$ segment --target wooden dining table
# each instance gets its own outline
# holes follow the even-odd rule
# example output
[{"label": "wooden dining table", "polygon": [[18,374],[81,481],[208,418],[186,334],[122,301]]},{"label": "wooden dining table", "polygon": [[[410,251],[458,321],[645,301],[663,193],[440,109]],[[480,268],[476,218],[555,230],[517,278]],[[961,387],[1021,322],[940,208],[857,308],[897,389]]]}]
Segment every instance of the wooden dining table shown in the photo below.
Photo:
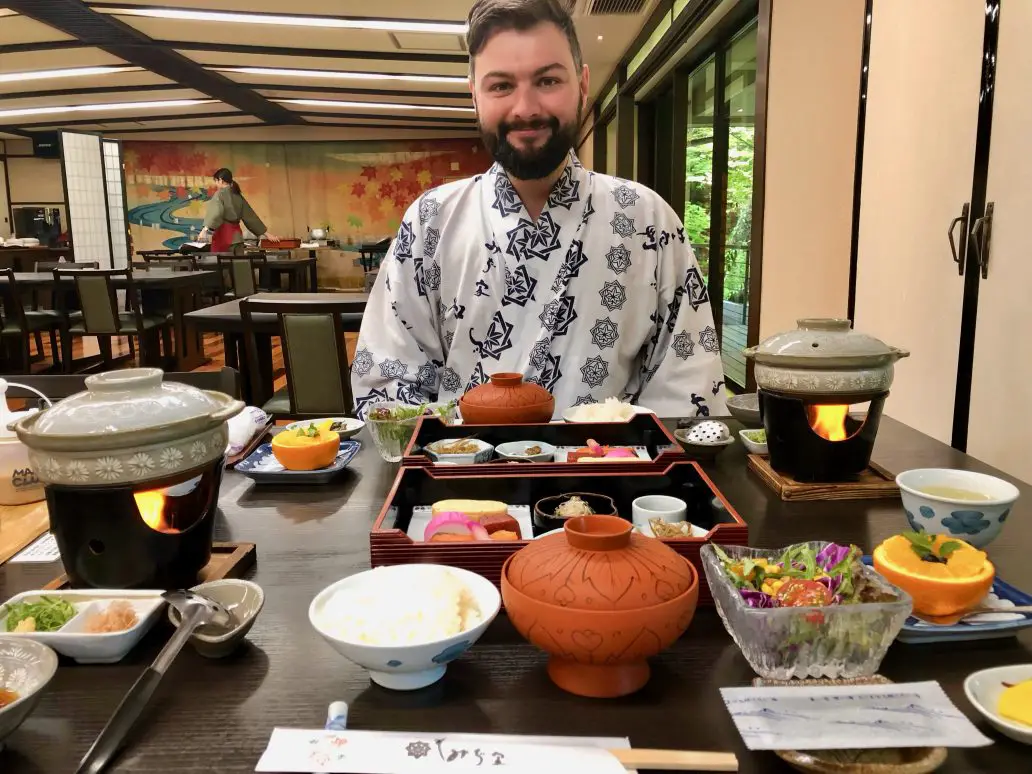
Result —
[{"label": "wooden dining table", "polygon": [[[243,399],[250,405],[260,405],[273,394],[272,339],[280,334],[277,314],[257,312],[252,315],[260,379],[254,384],[246,365],[246,357],[242,345],[244,324],[240,311],[240,298],[226,302],[195,310],[185,316],[185,324],[200,332],[220,333],[224,335],[227,365],[241,370]],[[365,293],[259,293],[250,297],[257,300],[287,301],[299,304],[312,303],[317,304],[334,303],[340,305],[343,331],[358,333],[369,296]]]},{"label": "wooden dining table", "polygon": [[[367,672],[344,659],[319,637],[308,622],[308,604],[325,585],[369,567],[369,531],[399,467],[384,463],[364,431],[363,447],[346,476],[321,488],[260,486],[229,470],[223,479],[215,539],[256,542],[259,561],[248,576],[263,586],[267,602],[243,649],[223,660],[207,660],[188,647],[172,666],[144,716],[135,739],[112,770],[129,772],[252,772],[275,727],[322,728],[330,702],[342,700],[350,704],[349,728],[365,730],[575,735],[629,737],[633,746],[734,752],[744,773],[781,774],[792,770],[771,752],[747,752],[721,700],[720,687],[748,685],[755,676],[712,608],[699,608],[687,632],[669,649],[652,660],[652,679],[639,693],[617,700],[590,700],[565,693],[548,680],[545,654],[520,638],[502,612],[481,639],[436,685],[411,693],[388,691],[370,683]],[[8,740],[0,761],[3,774],[47,774],[72,771],[123,696],[170,635],[165,619],[120,664],[82,667],[65,660],[32,716]],[[735,444],[703,468],[750,526],[749,545],[775,548],[814,538],[856,543],[868,551],[885,538],[908,527],[898,499],[785,503],[748,471],[742,444]],[[995,742],[991,747],[949,750],[944,774],[1017,773],[1029,770],[1029,749],[994,732],[965,699],[961,683],[973,670],[1032,661],[1032,630],[1013,638],[956,644],[892,645],[879,672],[894,681],[938,681],[955,704]],[[890,419],[883,419],[874,459],[891,472],[930,465],[994,472],[989,466]],[[1000,537],[988,550],[1000,576],[1021,588],[1032,589],[1032,487],[1017,481],[1022,494]],[[41,586],[61,572],[60,565],[7,564],[0,567],[0,599]]]},{"label": "wooden dining table", "polygon": [[[145,271],[134,271],[132,275],[134,284],[140,293],[144,313],[154,310],[163,310],[172,314],[172,324],[175,337],[175,351],[166,366],[166,370],[179,371],[190,371],[206,364],[200,332],[186,328],[185,316],[199,306],[201,292],[208,287],[218,287],[218,274],[214,271],[177,271],[156,267]],[[15,272],[14,279],[19,290],[55,290],[57,281],[53,272]],[[128,285],[125,277],[115,277],[112,281],[116,288],[123,289]],[[72,292],[73,278],[66,276],[59,281]],[[6,276],[0,276],[0,288],[8,283]],[[74,268],[74,263],[67,268]]]}]

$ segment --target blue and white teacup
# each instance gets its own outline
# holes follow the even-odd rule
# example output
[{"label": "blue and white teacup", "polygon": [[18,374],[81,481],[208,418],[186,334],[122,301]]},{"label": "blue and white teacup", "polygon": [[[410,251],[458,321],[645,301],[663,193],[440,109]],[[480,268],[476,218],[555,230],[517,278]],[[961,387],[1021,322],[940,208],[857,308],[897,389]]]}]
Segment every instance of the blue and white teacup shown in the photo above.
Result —
[{"label": "blue and white teacup", "polygon": [[1020,492],[1015,485],[996,477],[976,472],[938,468],[907,470],[895,478],[900,488],[903,506],[911,529],[958,538],[978,548],[984,548],[997,537],[1008,518]]}]

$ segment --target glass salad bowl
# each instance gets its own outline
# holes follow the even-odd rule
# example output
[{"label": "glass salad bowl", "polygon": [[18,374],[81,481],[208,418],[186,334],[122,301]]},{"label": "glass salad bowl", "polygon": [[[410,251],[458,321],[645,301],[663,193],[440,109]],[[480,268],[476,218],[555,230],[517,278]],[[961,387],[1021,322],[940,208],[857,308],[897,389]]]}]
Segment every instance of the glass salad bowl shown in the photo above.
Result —
[{"label": "glass salad bowl", "polygon": [[[871,568],[862,564],[858,554],[852,567],[853,578],[864,583],[874,595],[893,596],[892,601],[860,602],[804,607],[752,607],[746,600],[725,569],[720,552],[735,562],[761,559],[771,562],[779,561],[788,548],[770,550],[736,546],[717,546],[708,543],[701,548],[701,561],[718,612],[726,628],[755,672],[767,679],[816,678],[844,679],[870,676],[876,673],[889,647],[910,614],[913,601],[905,591],[887,582]],[[810,549],[815,556],[829,546],[828,541],[796,544]]]},{"label": "glass salad bowl", "polygon": [[365,420],[375,444],[383,459],[388,462],[400,462],[402,458],[420,418],[424,416],[438,416],[448,425],[454,424],[458,417],[456,403],[427,403],[419,405],[411,405],[393,401],[382,401],[370,405]]}]

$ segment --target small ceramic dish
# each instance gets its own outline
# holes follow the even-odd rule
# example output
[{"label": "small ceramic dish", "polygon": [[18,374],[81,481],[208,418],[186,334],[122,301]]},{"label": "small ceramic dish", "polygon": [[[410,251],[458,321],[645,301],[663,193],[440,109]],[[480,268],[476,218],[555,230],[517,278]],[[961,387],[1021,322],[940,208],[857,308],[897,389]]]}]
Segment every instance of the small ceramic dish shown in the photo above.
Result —
[{"label": "small ceramic dish", "polygon": [[727,405],[730,415],[747,427],[762,427],[759,405],[759,395],[754,392],[731,396],[727,400]]},{"label": "small ceramic dish", "polygon": [[[258,584],[249,581],[236,579],[222,579],[196,585],[190,589],[219,603],[232,615],[234,623],[233,628],[225,630],[201,626],[190,638],[190,642],[201,655],[210,658],[219,658],[229,655],[241,645],[254,624],[264,605],[265,597],[263,590]],[[167,614],[170,622],[178,628],[181,621],[180,613],[175,607],[169,606]]]},{"label": "small ceramic dish", "polygon": [[[381,686],[392,690],[414,690],[431,685],[443,677],[448,665],[472,647],[497,615],[501,605],[500,593],[493,583],[477,573],[454,567],[424,564],[404,564],[377,568],[352,575],[326,587],[313,599],[308,612],[310,624],[330,646],[347,659],[369,671],[371,680]],[[402,645],[371,645],[342,639],[337,628],[327,614],[327,607],[332,605],[332,598],[339,592],[365,589],[393,589],[395,594],[404,595],[415,585],[422,587],[435,582],[443,572],[450,574],[467,588],[480,611],[480,622],[449,637],[421,643]]]},{"label": "small ceramic dish", "polygon": [[709,443],[693,443],[688,440],[688,435],[690,431],[684,428],[674,430],[674,436],[690,459],[703,460],[712,460],[726,448],[734,443],[734,438],[729,436],[726,440]]},{"label": "small ceramic dish", "polygon": [[284,427],[288,430],[300,427],[307,427],[313,423],[317,425],[328,421],[331,422],[329,430],[338,434],[342,440],[348,439],[357,435],[365,426],[364,422],[355,418],[343,417],[328,417],[316,419],[291,422]]},{"label": "small ceramic dish", "polygon": [[353,440],[341,441],[336,458],[332,464],[324,468],[310,471],[294,471],[285,469],[272,453],[271,443],[263,444],[247,458],[237,464],[236,470],[260,484],[320,484],[329,483],[343,472],[361,448],[361,443]]},{"label": "small ceramic dish", "polygon": [[533,511],[533,522],[535,527],[541,530],[550,531],[563,528],[569,517],[563,517],[555,515],[556,509],[564,502],[575,496],[587,503],[594,515],[618,515],[614,501],[609,496],[580,492],[575,492],[543,498],[535,503]]},{"label": "small ceramic dish", "polygon": [[[535,441],[520,441],[500,444],[494,450],[501,459],[524,462],[553,462],[556,451],[554,446],[543,442]],[[528,455],[527,450],[534,447],[540,448],[540,452]]]},{"label": "small ceramic dish", "polygon": [[440,464],[469,465],[487,463],[492,459],[495,451],[494,446],[478,439],[469,439],[469,443],[475,445],[477,450],[472,453],[443,453],[439,451],[440,447],[447,445],[451,441],[445,440],[433,442],[424,447],[427,454],[433,462]]},{"label": "small ceramic dish", "polygon": [[[739,431],[739,436],[746,448],[751,453],[761,455],[768,455],[768,450],[765,435],[759,435],[765,432],[761,429],[756,429],[752,430],[746,429]],[[758,437],[762,437],[763,441],[756,440]]]},{"label": "small ceramic dish", "polygon": [[[115,663],[124,658],[154,624],[164,603],[160,590],[118,590],[82,589],[47,591],[39,590],[23,592],[9,599],[0,610],[0,632],[7,637],[30,640],[49,646],[59,653],[83,664]],[[43,596],[66,600],[75,608],[77,614],[56,632],[6,632],[7,606],[24,601],[37,601]],[[125,631],[106,633],[86,633],[84,629],[89,614],[102,611],[115,600],[125,600],[133,607],[137,620],[135,625]]]},{"label": "small ceramic dish", "polygon": [[37,706],[46,687],[56,673],[59,659],[52,649],[40,643],[20,637],[0,636],[0,689],[15,693],[17,698],[0,708],[0,751],[5,739],[19,727]]},{"label": "small ceramic dish", "polygon": [[[1020,493],[1017,487],[1005,480],[978,472],[941,468],[905,470],[896,477],[905,513],[912,530],[955,537],[983,549],[999,535]],[[970,499],[962,496],[970,493]]]},{"label": "small ceramic dish", "polygon": [[1011,739],[1032,746],[1032,726],[1027,726],[1002,717],[997,710],[1001,694],[1008,686],[1032,679],[1032,664],[1021,664],[992,668],[978,671],[968,676],[964,683],[965,694],[971,703],[998,731]]}]

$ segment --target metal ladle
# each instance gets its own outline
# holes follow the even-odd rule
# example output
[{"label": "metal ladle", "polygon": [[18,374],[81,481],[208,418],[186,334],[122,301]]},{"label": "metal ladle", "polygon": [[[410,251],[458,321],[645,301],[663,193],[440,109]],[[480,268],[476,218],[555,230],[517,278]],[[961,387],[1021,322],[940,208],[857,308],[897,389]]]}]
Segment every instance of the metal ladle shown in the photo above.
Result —
[{"label": "metal ladle", "polygon": [[186,590],[165,592],[162,597],[180,612],[181,620],[178,628],[153,662],[137,680],[122,701],[79,765],[76,774],[100,774],[113,759],[145,708],[165,673],[182,648],[197,628],[203,625],[232,627],[232,616],[222,605],[202,595]]}]

